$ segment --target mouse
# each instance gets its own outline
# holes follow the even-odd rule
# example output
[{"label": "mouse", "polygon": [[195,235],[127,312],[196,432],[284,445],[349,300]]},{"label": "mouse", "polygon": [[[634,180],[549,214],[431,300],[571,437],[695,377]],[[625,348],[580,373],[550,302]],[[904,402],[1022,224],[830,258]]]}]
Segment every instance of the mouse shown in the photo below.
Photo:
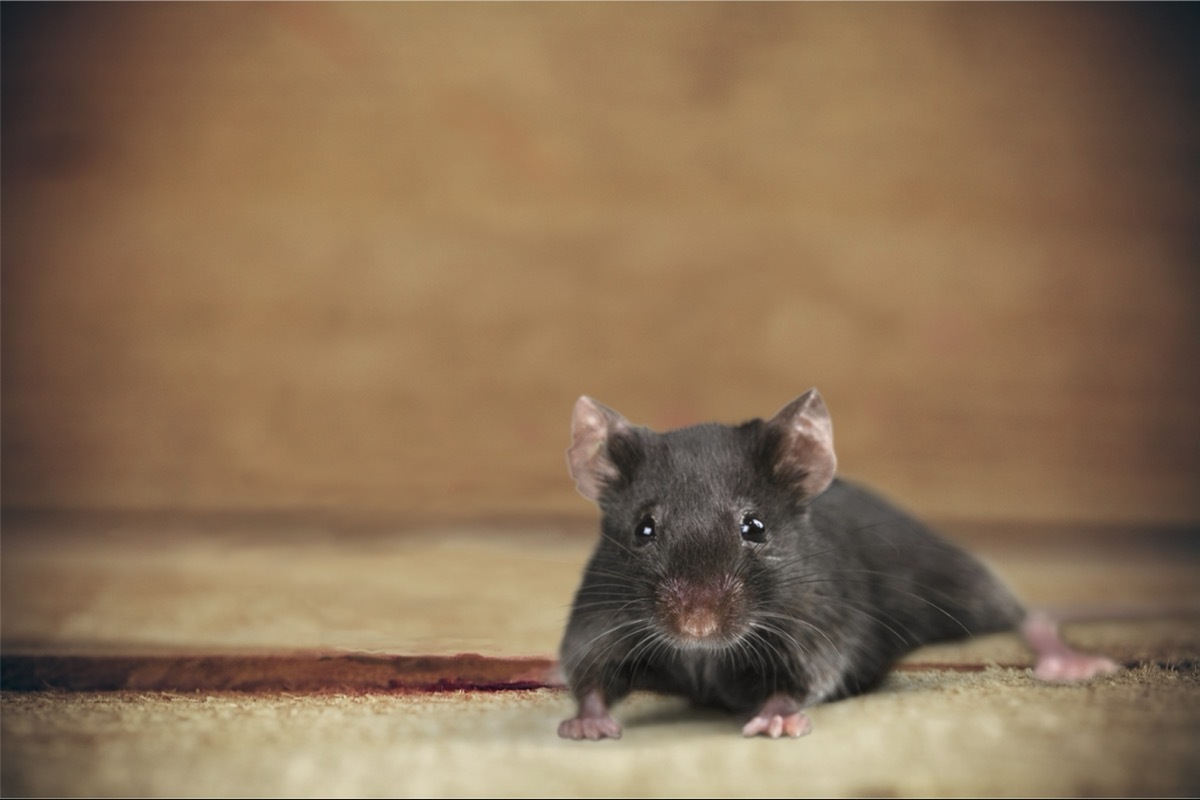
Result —
[{"label": "mouse", "polygon": [[813,728],[805,708],[871,690],[902,655],[929,642],[1018,630],[1036,655],[1035,679],[1060,682],[1082,681],[1120,669],[1110,658],[1074,651],[1061,637],[1056,619],[1044,612],[1028,609],[986,565],[877,493],[838,475],[831,419],[822,395],[814,387],[785,405],[773,416],[736,425],[705,423],[659,432],[633,423],[587,395],[575,403],[566,463],[578,491],[600,508],[600,535],[575,593],[559,651],[559,666],[578,711],[559,725],[559,736],[573,740],[618,739],[623,732],[611,708],[634,690],[684,696],[699,706],[719,708],[741,716],[743,736],[801,737]]}]

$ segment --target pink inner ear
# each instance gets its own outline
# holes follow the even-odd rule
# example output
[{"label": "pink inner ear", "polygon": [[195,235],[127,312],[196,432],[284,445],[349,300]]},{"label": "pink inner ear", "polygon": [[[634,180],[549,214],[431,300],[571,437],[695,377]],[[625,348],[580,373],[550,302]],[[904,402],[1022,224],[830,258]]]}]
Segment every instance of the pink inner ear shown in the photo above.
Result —
[{"label": "pink inner ear", "polygon": [[798,431],[790,447],[790,464],[792,469],[803,476],[799,482],[799,488],[806,497],[814,497],[825,491],[832,481],[836,472],[836,457],[831,444],[818,438],[811,438]]},{"label": "pink inner ear", "polygon": [[823,400],[816,389],[811,389],[782,409],[768,424],[782,429],[782,446],[776,466],[777,471],[799,475],[797,487],[807,497],[814,497],[828,488],[836,472],[837,461],[833,446],[832,423]]},{"label": "pink inner ear", "polygon": [[620,415],[584,395],[576,402],[572,420],[572,443],[567,452],[568,468],[579,492],[589,499],[597,502],[608,480],[617,477],[617,468],[608,457],[607,448],[608,439],[615,429],[626,423]]}]

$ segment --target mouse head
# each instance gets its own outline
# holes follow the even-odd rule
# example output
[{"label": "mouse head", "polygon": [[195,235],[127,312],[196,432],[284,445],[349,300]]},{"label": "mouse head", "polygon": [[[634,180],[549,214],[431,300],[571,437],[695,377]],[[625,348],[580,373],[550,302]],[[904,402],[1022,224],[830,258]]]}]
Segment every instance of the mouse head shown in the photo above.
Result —
[{"label": "mouse head", "polygon": [[[800,497],[811,499],[828,487],[836,470],[831,420],[821,395],[814,387],[789,403],[767,422],[756,420],[741,427],[753,427],[763,440],[758,467],[766,466],[773,477],[789,485]],[[585,395],[576,401],[571,426],[572,442],[567,451],[568,468],[582,496],[601,504],[607,491],[632,483],[643,460],[643,449],[649,438],[662,435],[631,424],[619,413]]]},{"label": "mouse head", "polygon": [[577,401],[572,422],[572,440],[566,459],[579,492],[599,505],[603,515],[600,550],[642,592],[664,634],[679,645],[725,645],[739,638],[750,624],[753,609],[769,601],[771,562],[792,561],[800,544],[805,506],[831,484],[836,467],[829,414],[818,392],[814,388],[783,407],[771,420],[756,420],[737,426],[710,423],[659,433],[631,424],[619,413],[585,396]]}]

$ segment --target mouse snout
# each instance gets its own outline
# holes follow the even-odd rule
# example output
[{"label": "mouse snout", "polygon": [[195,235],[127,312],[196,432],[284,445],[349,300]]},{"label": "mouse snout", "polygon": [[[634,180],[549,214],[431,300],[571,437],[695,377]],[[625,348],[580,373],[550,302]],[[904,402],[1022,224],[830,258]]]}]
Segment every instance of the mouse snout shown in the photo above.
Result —
[{"label": "mouse snout", "polygon": [[674,578],[664,581],[658,594],[658,602],[665,629],[682,644],[720,643],[736,635],[740,627],[736,621],[740,618],[744,601],[744,591],[741,581],[731,576],[723,576],[715,580],[703,580]]}]

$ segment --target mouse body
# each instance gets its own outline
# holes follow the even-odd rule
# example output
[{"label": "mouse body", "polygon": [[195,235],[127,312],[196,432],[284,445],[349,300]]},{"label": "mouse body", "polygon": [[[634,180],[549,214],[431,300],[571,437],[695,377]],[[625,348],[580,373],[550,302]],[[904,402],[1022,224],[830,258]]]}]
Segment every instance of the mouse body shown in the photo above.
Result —
[{"label": "mouse body", "polygon": [[560,665],[580,708],[576,716],[561,723],[558,734],[569,739],[617,738],[622,731],[609,709],[632,690],[647,690],[684,696],[696,703],[746,715],[744,735],[801,736],[811,729],[803,708],[872,688],[901,655],[929,642],[1020,628],[1043,659],[1041,676],[1049,680],[1075,680],[1117,668],[1110,660],[1074,653],[1062,643],[1051,620],[1029,612],[999,578],[975,558],[869,490],[837,477],[830,416],[815,388],[792,401],[769,420],[756,419],[737,426],[707,423],[660,433],[630,423],[618,413],[585,396],[576,402],[567,461],[578,490],[601,508],[601,534],[576,594],[560,650]]}]

